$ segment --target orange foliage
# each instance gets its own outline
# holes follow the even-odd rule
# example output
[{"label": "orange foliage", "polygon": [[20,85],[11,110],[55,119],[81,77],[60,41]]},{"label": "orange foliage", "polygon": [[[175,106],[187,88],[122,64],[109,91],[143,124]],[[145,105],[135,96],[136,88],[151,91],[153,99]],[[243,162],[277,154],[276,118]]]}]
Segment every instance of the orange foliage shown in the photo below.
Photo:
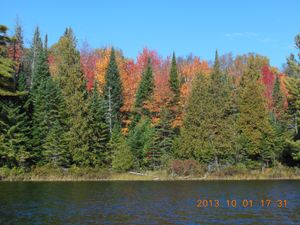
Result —
[{"label": "orange foliage", "polygon": [[105,75],[109,61],[111,49],[110,48],[106,48],[104,49],[97,49],[96,52],[96,56],[95,71],[95,76],[98,82],[99,86],[99,92],[102,93],[103,91],[104,86],[105,82]]},{"label": "orange foliage", "polygon": [[193,79],[195,76],[200,74],[207,75],[209,74],[211,70],[207,62],[203,60],[201,61],[199,57],[194,57],[192,61],[193,62],[190,62],[186,60],[182,63],[179,66],[179,68],[180,74],[184,82],[181,87],[181,95],[183,99],[182,105],[183,104],[184,106],[186,98],[191,88],[191,84]]}]

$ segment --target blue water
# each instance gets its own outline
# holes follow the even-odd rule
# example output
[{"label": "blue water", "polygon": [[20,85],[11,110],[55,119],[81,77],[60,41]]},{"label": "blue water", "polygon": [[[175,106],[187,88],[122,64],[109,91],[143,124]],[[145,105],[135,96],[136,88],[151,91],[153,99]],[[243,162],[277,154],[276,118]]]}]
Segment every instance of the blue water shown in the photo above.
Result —
[{"label": "blue water", "polygon": [[[110,181],[108,182],[0,182],[0,224],[6,225],[11,224],[132,224],[300,224],[300,181],[160,181],[156,182],[150,181],[133,182],[129,181]],[[211,200],[212,206],[208,202],[208,207],[197,207],[199,200]],[[262,207],[261,200],[271,200],[270,206]],[[242,207],[243,199],[245,203],[252,201],[252,207]],[[236,207],[227,204],[227,200],[236,200]],[[219,200],[219,207],[216,207],[215,200]],[[282,207],[280,208],[278,199],[282,201]]]}]

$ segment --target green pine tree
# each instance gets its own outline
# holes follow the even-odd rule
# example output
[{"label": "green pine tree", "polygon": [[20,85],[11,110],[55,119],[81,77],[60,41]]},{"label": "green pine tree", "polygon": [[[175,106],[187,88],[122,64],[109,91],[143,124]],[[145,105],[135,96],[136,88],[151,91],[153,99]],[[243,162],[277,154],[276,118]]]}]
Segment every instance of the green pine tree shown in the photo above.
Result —
[{"label": "green pine tree", "polygon": [[275,158],[274,145],[274,138],[275,134],[270,123],[269,115],[266,108],[266,103],[263,94],[263,87],[259,80],[261,73],[261,65],[256,64],[255,57],[251,56],[248,60],[247,67],[243,75],[238,92],[239,96],[238,103],[238,107],[239,113],[237,122],[239,133],[239,160],[249,161],[248,165],[251,166],[259,161],[267,164],[274,162]]},{"label": "green pine tree", "polygon": [[143,105],[145,101],[150,100],[153,94],[154,88],[154,81],[151,63],[151,59],[149,58],[148,57],[148,62],[146,67],[142,74],[142,78],[137,91],[136,96],[135,107],[138,108],[143,108]]},{"label": "green pine tree", "polygon": [[42,54],[43,46],[42,41],[40,35],[39,27],[36,27],[32,43],[29,54],[30,59],[31,75],[29,78],[30,87],[34,86],[33,85],[33,80],[36,78],[34,77],[40,73],[36,71],[37,63],[38,59],[39,61],[39,56],[41,52]]},{"label": "green pine tree", "polygon": [[173,53],[172,59],[170,72],[169,83],[171,89],[174,95],[174,99],[177,100],[178,100],[179,94],[180,94],[180,90],[178,74],[178,70],[176,60],[175,53]]},{"label": "green pine tree", "polygon": [[124,137],[121,133],[119,129],[115,128],[113,131],[110,143],[109,144],[112,154],[112,169],[116,171],[117,172],[124,172],[130,170],[134,165],[134,158],[130,148],[126,141]]},{"label": "green pine tree", "polygon": [[87,95],[86,86],[86,81],[81,69],[80,59],[80,55],[76,47],[76,41],[71,28],[68,28],[60,39],[58,43],[53,46],[51,50],[57,58],[56,65],[58,69],[54,77],[58,83],[62,91],[63,100],[65,104],[66,112],[66,125],[68,129],[66,134],[68,146],[68,150],[71,154],[72,160],[77,166],[88,166],[93,164],[93,157],[89,148],[89,133],[85,131],[89,129],[87,117],[88,113]]},{"label": "green pine tree", "polygon": [[45,121],[43,125],[43,129],[47,129],[44,140],[41,144],[41,156],[40,163],[49,165],[54,166],[61,166],[66,167],[70,165],[70,153],[67,147],[66,132],[67,130],[64,117],[66,117],[65,106],[64,102],[62,98],[61,91],[58,85],[53,81],[51,77],[48,77],[45,82],[45,85],[40,86],[44,89],[44,98],[45,102],[43,116],[44,114]]},{"label": "green pine tree", "polygon": [[0,97],[18,96],[23,93],[20,93],[16,92],[15,77],[15,71],[14,66],[15,68],[15,63],[10,59],[8,58],[7,53],[7,49],[8,45],[11,41],[11,37],[10,39],[6,34],[8,28],[2,25],[0,25]]},{"label": "green pine tree", "polygon": [[109,131],[108,127],[106,123],[105,112],[105,107],[104,100],[98,92],[98,86],[96,82],[95,82],[89,101],[89,115],[88,113],[89,127],[90,134],[89,141],[89,146],[91,150],[94,155],[94,159],[93,165],[103,166],[107,163],[106,159],[107,159],[109,153],[107,149],[109,147],[107,146],[109,139]]},{"label": "green pine tree", "polygon": [[128,137],[128,143],[131,149],[134,156],[135,162],[135,167],[140,168],[148,165],[149,160],[151,156],[149,153],[150,153],[152,148],[153,148],[153,143],[154,129],[151,125],[151,120],[147,117],[142,117],[135,127],[131,130],[130,131]]},{"label": "green pine tree", "polygon": [[173,153],[171,151],[173,143],[174,135],[174,131],[172,127],[171,126],[171,112],[167,108],[163,108],[160,113],[160,120],[156,126],[155,125],[155,130],[152,139],[152,145],[149,149],[149,152],[145,155],[148,155],[148,162],[149,166],[153,169],[156,169],[161,166],[163,162],[161,161],[166,158],[170,158]]},{"label": "green pine tree", "polygon": [[210,76],[206,77],[202,75],[198,75],[193,83],[192,93],[188,101],[184,119],[184,123],[181,131],[180,146],[178,154],[182,157],[187,158],[194,158],[207,163],[211,163],[214,162],[218,164],[219,161],[233,163],[235,154],[235,135],[236,137],[234,118],[235,120],[235,114],[233,109],[232,86],[228,77],[221,70],[217,52],[213,69],[213,70]]},{"label": "green pine tree", "polygon": [[31,147],[30,144],[30,138],[29,119],[23,108],[16,103],[14,103],[11,101],[0,101],[0,119],[1,117],[0,126],[0,136],[3,141],[4,142],[0,142],[0,165],[5,165],[10,167],[19,166],[24,167],[28,165],[31,155],[29,151]]},{"label": "green pine tree", "polygon": [[110,132],[111,133],[112,133],[112,129],[115,125],[120,126],[121,116],[120,110],[123,105],[123,89],[119,71],[118,68],[116,60],[115,51],[113,47],[111,50],[110,60],[105,74],[105,79],[104,94],[107,110],[107,115]]}]

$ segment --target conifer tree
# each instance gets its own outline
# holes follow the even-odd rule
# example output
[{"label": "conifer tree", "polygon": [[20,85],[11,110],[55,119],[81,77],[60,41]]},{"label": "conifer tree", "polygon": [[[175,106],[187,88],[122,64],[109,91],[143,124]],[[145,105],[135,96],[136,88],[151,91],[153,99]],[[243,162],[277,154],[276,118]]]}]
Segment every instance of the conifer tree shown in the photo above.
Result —
[{"label": "conifer tree", "polygon": [[289,108],[288,109],[289,123],[288,123],[292,129],[290,130],[291,134],[291,137],[287,140],[288,147],[287,151],[285,153],[286,162],[291,165],[299,164],[300,160],[300,131],[299,133],[300,125],[300,79],[295,77],[292,77],[287,80],[287,88],[289,92],[288,101]]},{"label": "conifer tree", "polygon": [[107,115],[110,132],[111,133],[112,133],[112,129],[115,125],[119,126],[121,117],[120,110],[123,104],[123,89],[119,71],[118,68],[116,60],[115,52],[114,48],[112,48],[109,62],[105,75],[105,80],[104,93],[107,110]]},{"label": "conifer tree", "polygon": [[135,162],[135,167],[139,167],[138,168],[142,167],[146,165],[147,167],[150,156],[149,153],[153,147],[153,142],[154,130],[152,126],[151,128],[151,120],[147,117],[142,117],[135,127],[129,132],[128,139],[128,143],[131,149],[134,156]]},{"label": "conifer tree", "polygon": [[130,148],[126,141],[126,140],[122,134],[121,135],[120,129],[119,129],[115,127],[113,131],[111,139],[109,145],[111,149],[112,155],[112,169],[118,172],[123,172],[127,171],[133,167],[134,165],[134,158]]},{"label": "conifer tree", "polygon": [[142,78],[137,91],[136,96],[135,107],[138,108],[143,107],[143,103],[151,98],[154,88],[154,81],[151,63],[151,59],[149,58],[148,57],[148,62],[146,67],[142,74]]},{"label": "conifer tree", "polygon": [[189,99],[185,114],[184,123],[181,132],[181,141],[179,155],[186,158],[194,158],[204,162],[210,163],[214,162],[218,164],[220,161],[233,163],[233,158],[235,154],[235,136],[234,115],[232,103],[232,90],[230,81],[224,73],[221,70],[217,51],[213,70],[209,78],[202,75],[198,75],[193,83],[192,93]]},{"label": "conifer tree", "polygon": [[107,151],[109,138],[109,129],[106,123],[105,112],[105,107],[104,100],[98,92],[98,87],[97,82],[95,82],[89,101],[89,108],[88,106],[89,112],[88,117],[90,133],[89,142],[89,147],[94,155],[94,165],[104,166],[107,162],[106,160],[108,156],[109,152]]},{"label": "conifer tree", "polygon": [[153,169],[157,169],[157,167],[160,167],[162,163],[162,158],[171,157],[171,152],[174,136],[174,132],[172,127],[171,126],[171,113],[167,108],[163,108],[160,113],[160,120],[154,129],[154,133],[151,141],[152,145],[149,149],[148,147],[148,152],[146,153],[148,161],[149,166]]},{"label": "conifer tree", "polygon": [[[300,164],[300,134],[299,130],[300,126],[300,72],[300,57],[298,53],[299,58],[297,60],[293,54],[292,53],[287,62],[288,65],[286,73],[290,76],[286,83],[289,94],[288,97],[288,107],[289,123],[292,128],[291,132],[291,136],[288,140],[288,147],[287,152],[284,157],[289,159],[287,161],[289,165],[295,165]],[[295,38],[295,45],[299,53],[300,51],[300,33]]]},{"label": "conifer tree", "polygon": [[249,161],[248,165],[251,166],[254,161],[259,161],[268,164],[274,162],[275,157],[274,146],[274,131],[271,126],[268,113],[266,107],[266,103],[263,97],[263,87],[259,80],[261,73],[261,67],[255,63],[255,57],[251,56],[248,60],[247,68],[243,74],[239,90],[238,108],[239,112],[237,123],[239,132],[239,154],[242,158],[239,160]]},{"label": "conifer tree", "polygon": [[60,39],[58,43],[52,47],[53,55],[59,55],[55,62],[58,69],[57,74],[54,75],[55,80],[57,81],[61,89],[64,102],[66,109],[66,125],[68,129],[66,136],[68,145],[68,150],[71,154],[72,160],[77,166],[88,166],[93,164],[93,158],[91,155],[89,147],[89,135],[86,131],[89,129],[88,122],[86,118],[88,114],[86,84],[85,79],[81,69],[80,58],[79,52],[76,48],[76,41],[71,28],[67,28],[64,34]]},{"label": "conifer tree", "polygon": [[0,101],[0,116],[1,120],[0,127],[0,137],[3,142],[0,142],[0,150],[1,160],[0,164],[10,166],[8,167],[20,166],[25,167],[29,161],[31,156],[29,151],[30,149],[30,141],[29,119],[24,111],[20,105],[19,107],[17,103],[18,102],[14,103],[11,100],[7,101]]},{"label": "conifer tree", "polygon": [[38,48],[35,53],[36,55],[36,59],[34,59],[34,67],[32,79],[31,94],[31,100],[33,104],[33,109],[32,122],[33,120],[32,129],[32,136],[33,152],[34,158],[36,162],[41,161],[42,157],[42,151],[43,151],[42,147],[44,143],[48,133],[49,129],[49,110],[50,110],[47,106],[50,100],[47,95],[47,83],[50,78],[49,68],[48,63],[48,58],[47,54],[42,48]]},{"label": "conifer tree", "polygon": [[33,40],[32,43],[30,50],[30,57],[31,71],[31,75],[29,79],[30,86],[32,89],[33,83],[34,78],[35,80],[35,75],[39,73],[37,72],[36,71],[36,67],[40,52],[41,53],[42,53],[43,45],[42,46],[42,41],[40,35],[39,27],[36,27],[34,34]]},{"label": "conifer tree", "polygon": [[8,58],[7,51],[7,47],[11,40],[6,34],[8,28],[4,25],[0,25],[0,97],[11,96],[17,96],[21,93],[16,93],[15,81],[14,76],[15,72],[14,68],[15,64],[12,60]]},{"label": "conifer tree", "polygon": [[173,93],[176,100],[178,100],[179,95],[180,91],[178,75],[178,70],[176,60],[175,53],[173,53],[171,65],[170,76],[169,81],[170,87]]},{"label": "conifer tree", "polygon": [[287,129],[288,125],[288,119],[285,107],[285,103],[286,99],[281,89],[280,80],[278,75],[277,74],[275,81],[272,93],[273,103],[271,119],[271,123],[273,127],[274,132],[275,132],[274,144],[274,149],[275,155],[277,160],[285,161],[285,159],[283,159],[283,152],[285,148],[286,150],[287,145],[286,140],[290,138],[290,135]]},{"label": "conifer tree", "polygon": [[60,89],[56,82],[54,82],[50,76],[45,81],[45,85],[40,85],[44,90],[44,112],[42,112],[42,116],[43,114],[45,119],[44,125],[48,127],[43,128],[48,130],[45,134],[45,138],[41,145],[41,154],[42,158],[40,161],[44,164],[48,164],[52,166],[61,166],[66,167],[70,165],[70,153],[67,148],[66,131],[67,131],[65,117],[66,117],[65,106]]}]

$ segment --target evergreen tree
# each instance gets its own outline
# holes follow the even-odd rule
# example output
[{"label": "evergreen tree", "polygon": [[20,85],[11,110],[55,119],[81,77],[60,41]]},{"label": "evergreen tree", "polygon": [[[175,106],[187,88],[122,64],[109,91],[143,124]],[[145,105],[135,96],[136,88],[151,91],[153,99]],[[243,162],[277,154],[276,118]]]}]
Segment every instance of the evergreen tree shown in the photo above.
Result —
[{"label": "evergreen tree", "polygon": [[162,163],[162,159],[168,157],[170,158],[172,153],[171,151],[173,142],[174,134],[173,128],[171,126],[171,115],[170,111],[166,108],[162,108],[160,115],[160,119],[159,123],[155,126],[155,130],[152,139],[152,145],[149,149],[149,152],[145,153],[148,157],[148,165],[153,169],[160,167]]},{"label": "evergreen tree", "polygon": [[[295,58],[294,54],[291,54],[289,58],[287,60],[287,67],[285,72],[291,77],[298,78],[300,78],[300,56],[298,53],[298,59]],[[297,36],[296,34],[295,41],[296,48],[299,52],[300,50],[300,34],[298,34]]]},{"label": "evergreen tree", "polygon": [[188,102],[181,134],[181,141],[179,155],[185,158],[194,158],[207,163],[223,161],[224,162],[232,162],[235,155],[235,135],[234,116],[232,93],[232,86],[228,78],[221,70],[217,52],[213,69],[213,70],[209,78],[202,75],[198,75],[193,83],[192,92]]},{"label": "evergreen tree", "polygon": [[244,73],[240,84],[238,104],[239,114],[237,122],[239,133],[239,146],[240,144],[239,152],[240,160],[249,161],[248,165],[251,167],[254,161],[258,161],[266,163],[273,162],[275,158],[274,145],[274,131],[271,126],[268,113],[266,107],[266,103],[263,97],[263,87],[259,80],[261,73],[261,67],[255,63],[255,57],[251,56],[248,60],[247,67]]},{"label": "evergreen tree", "polygon": [[175,53],[173,53],[171,65],[170,76],[169,81],[170,87],[173,93],[176,100],[178,100],[179,95],[180,93],[180,89],[178,76],[178,72],[176,60]]},{"label": "evergreen tree", "polygon": [[107,164],[106,159],[108,156],[107,146],[109,139],[109,130],[107,124],[106,125],[105,110],[104,100],[98,92],[98,86],[96,82],[95,82],[89,101],[89,112],[88,116],[89,124],[90,135],[89,140],[89,145],[90,149],[94,155],[93,157],[94,159],[93,164],[102,166]]},{"label": "evergreen tree", "polygon": [[33,155],[36,162],[41,161],[42,155],[42,146],[44,143],[48,133],[49,129],[48,124],[49,124],[48,111],[47,106],[49,99],[47,99],[47,86],[48,78],[50,78],[49,68],[47,59],[47,55],[45,51],[41,48],[37,51],[35,53],[37,57],[34,61],[34,65],[35,63],[32,79],[31,98],[33,105],[33,112],[32,119],[33,123],[32,132]]},{"label": "evergreen tree", "polygon": [[17,101],[15,104],[11,101],[0,101],[0,119],[1,117],[0,126],[0,138],[3,140],[0,143],[0,165],[6,165],[10,167],[19,166],[23,167],[27,165],[31,156],[29,151],[30,147],[30,141],[29,119],[24,111],[21,106],[18,106]]},{"label": "evergreen tree", "polygon": [[78,50],[76,48],[76,41],[71,28],[68,28],[57,44],[52,47],[53,55],[59,55],[55,62],[58,69],[57,74],[53,77],[57,80],[62,91],[62,94],[66,109],[66,125],[68,129],[66,136],[67,136],[68,150],[71,154],[72,159],[75,164],[81,166],[88,166],[93,164],[93,158],[90,153],[89,144],[89,135],[87,131],[89,128],[87,117],[88,113],[86,85],[84,75],[81,70],[80,57]]},{"label": "evergreen tree", "polygon": [[20,94],[21,93],[16,93],[16,90],[14,76],[15,72],[14,68],[15,64],[12,60],[8,58],[7,53],[7,47],[9,43],[12,40],[6,35],[7,29],[8,28],[0,24],[0,97],[11,96],[16,96]]},{"label": "evergreen tree", "polygon": [[133,167],[134,163],[134,158],[129,146],[126,141],[124,137],[121,133],[119,129],[115,128],[113,131],[110,143],[109,144],[110,147],[112,152],[112,169],[118,172],[123,172],[127,171]]},{"label": "evergreen tree", "polygon": [[129,132],[128,139],[128,143],[131,149],[134,156],[135,162],[135,167],[139,168],[144,166],[148,164],[149,158],[152,156],[149,153],[153,147],[153,143],[154,129],[151,125],[151,121],[150,119],[146,117],[142,117],[135,127]]},{"label": "evergreen tree", "polygon": [[[292,127],[291,133],[291,137],[287,141],[288,147],[285,152],[285,156],[287,164],[293,165],[300,164],[300,134],[299,130],[300,122],[300,60],[295,59],[295,57],[292,53],[287,63],[288,64],[287,73],[290,77],[286,82],[288,91],[289,92],[288,99],[288,113],[290,120],[290,127]],[[300,33],[295,38],[295,42],[297,50],[300,51]]]},{"label": "evergreen tree", "polygon": [[279,76],[277,75],[275,80],[274,87],[272,93],[273,102],[273,106],[271,118],[271,123],[273,127],[273,129],[275,133],[275,137],[274,141],[275,143],[274,148],[275,155],[277,160],[285,161],[283,154],[284,149],[286,149],[287,145],[286,140],[290,138],[290,134],[287,129],[288,125],[288,119],[285,106],[286,97],[284,95],[281,89],[280,80]]},{"label": "evergreen tree", "polygon": [[112,132],[112,128],[116,125],[120,125],[120,121],[121,117],[120,110],[123,104],[123,89],[119,71],[118,68],[116,60],[115,52],[114,48],[112,48],[109,62],[105,75],[105,80],[104,93],[107,110],[107,114],[110,132],[111,134]]},{"label": "evergreen tree", "polygon": [[154,81],[151,63],[151,59],[149,58],[148,57],[148,62],[146,67],[142,74],[142,78],[137,91],[136,96],[135,107],[138,108],[143,107],[144,102],[151,99],[154,89]]},{"label": "evergreen tree", "polygon": [[36,70],[37,60],[38,62],[40,53],[42,53],[43,46],[42,41],[40,35],[39,27],[36,27],[32,43],[30,50],[30,57],[31,71],[31,75],[29,79],[30,87],[34,86],[33,85],[33,81],[35,78],[36,74],[38,74],[38,72]]},{"label": "evergreen tree", "polygon": [[44,88],[44,109],[45,111],[41,113],[44,117],[44,122],[40,125],[47,129],[45,136],[43,141],[40,146],[42,159],[39,161],[44,164],[48,164],[52,166],[61,166],[66,167],[70,165],[70,153],[67,148],[66,131],[65,116],[66,118],[65,106],[64,102],[62,98],[61,91],[58,85],[53,81],[51,77],[48,77],[45,81],[45,85],[41,85],[41,88]]},{"label": "evergreen tree", "polygon": [[287,80],[287,88],[289,92],[288,101],[288,108],[289,124],[292,129],[290,129],[291,137],[287,140],[288,147],[285,152],[285,160],[288,164],[292,165],[299,164],[300,160],[300,131],[299,133],[300,119],[300,79],[295,77],[292,77]]},{"label": "evergreen tree", "polygon": [[51,127],[48,132],[42,147],[43,147],[42,156],[43,156],[42,163],[45,164],[50,165],[54,167],[67,167],[70,165],[69,158],[69,153],[67,150],[67,145],[64,130],[60,123],[59,124],[59,120],[53,120],[55,121],[51,122]]}]

